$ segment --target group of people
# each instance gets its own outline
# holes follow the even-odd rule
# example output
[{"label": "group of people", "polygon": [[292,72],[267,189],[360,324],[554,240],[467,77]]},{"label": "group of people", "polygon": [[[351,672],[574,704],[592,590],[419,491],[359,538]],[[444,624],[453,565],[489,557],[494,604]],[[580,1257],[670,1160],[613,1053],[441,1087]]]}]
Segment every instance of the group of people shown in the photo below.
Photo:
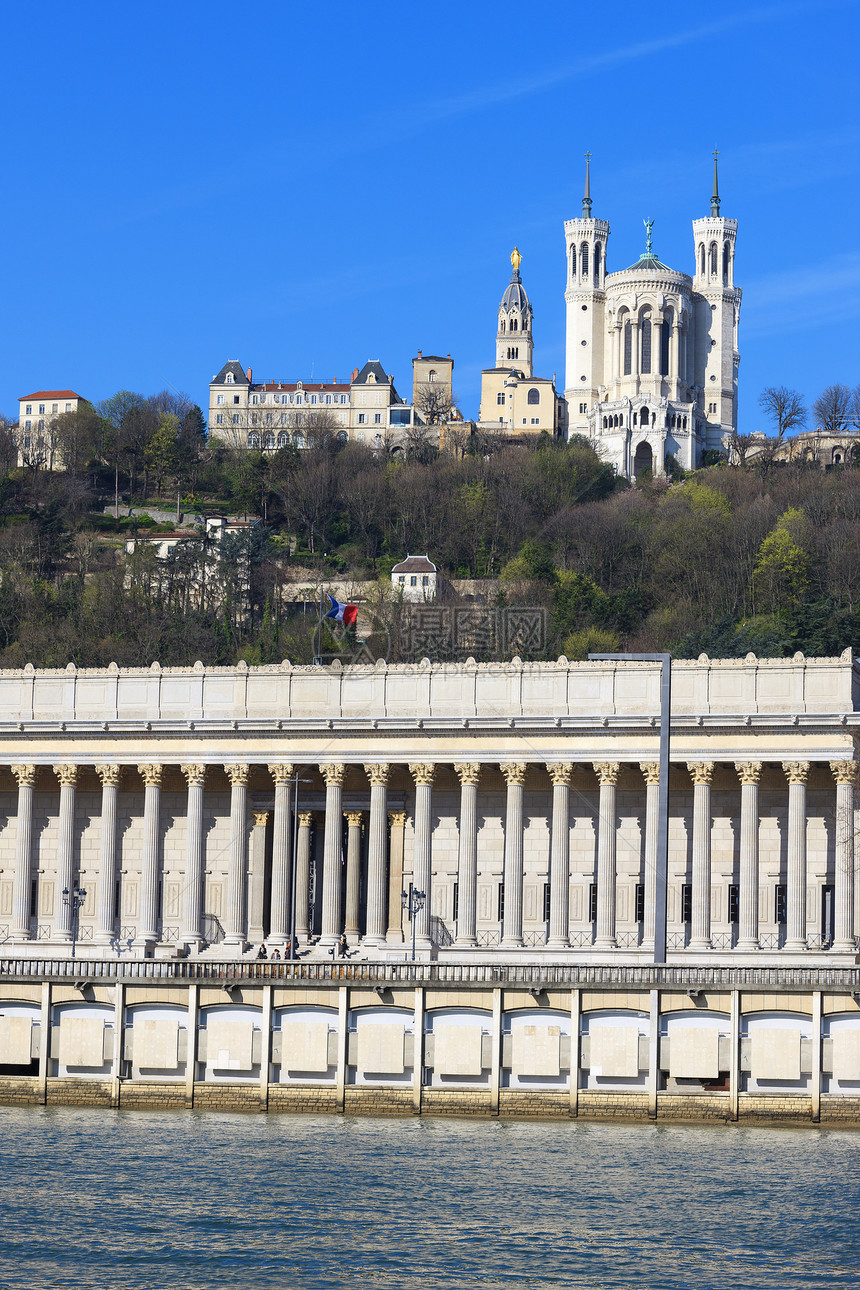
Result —
[{"label": "group of people", "polygon": [[[293,957],[291,940],[288,938],[283,948],[283,954],[277,946],[269,954],[265,942],[261,943],[257,953],[258,960],[267,960],[272,961],[291,960]],[[331,957],[348,958],[350,951],[350,947],[345,933],[343,933],[336,945],[332,946]],[[298,957],[298,944],[296,944],[295,957]]]}]

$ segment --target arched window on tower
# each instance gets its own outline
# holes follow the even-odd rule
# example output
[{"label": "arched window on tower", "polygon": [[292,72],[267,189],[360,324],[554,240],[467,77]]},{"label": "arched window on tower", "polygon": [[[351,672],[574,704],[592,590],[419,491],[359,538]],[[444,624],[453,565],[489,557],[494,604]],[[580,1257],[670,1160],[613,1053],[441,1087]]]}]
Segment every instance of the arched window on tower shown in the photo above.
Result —
[{"label": "arched window on tower", "polygon": [[589,272],[589,263],[588,244],[584,241],[581,245],[580,255],[581,263],[581,270],[582,278],[587,279]]},{"label": "arched window on tower", "polygon": [[650,315],[646,313],[642,317],[640,323],[641,347],[641,358],[640,373],[645,374],[650,374],[652,370],[652,327]]},{"label": "arched window on tower", "polygon": [[510,321],[510,329],[512,333],[518,330],[518,320],[516,316],[513,316]]},{"label": "arched window on tower", "polygon": [[506,324],[505,319],[501,318],[499,324],[499,333],[504,334],[506,330]]},{"label": "arched window on tower", "polygon": [[575,280],[576,276],[576,265],[577,255],[576,246],[572,245],[570,249],[570,278]]},{"label": "arched window on tower", "polygon": [[532,388],[528,390],[527,403],[530,405],[536,405],[540,403],[540,391],[536,388]]},{"label": "arched window on tower", "polygon": [[718,265],[717,260],[718,258],[717,245],[714,241],[710,246],[709,253],[709,274],[711,278],[716,278],[718,271]]},{"label": "arched window on tower", "polygon": [[723,247],[723,285],[728,287],[730,279],[730,245],[727,241]]},{"label": "arched window on tower", "polygon": [[432,369],[428,373],[428,382],[435,382],[436,378],[436,371]]},{"label": "arched window on tower", "polygon": [[642,407],[640,414],[640,426],[649,426],[649,413],[647,407]]},{"label": "arched window on tower", "polygon": [[623,375],[630,375],[632,370],[632,325],[630,321],[624,323],[624,348]]},{"label": "arched window on tower", "polygon": [[669,349],[673,316],[671,312],[667,312],[662,323],[658,326],[659,340],[659,362],[658,371],[660,375],[668,376],[669,370]]},{"label": "arched window on tower", "polygon": [[594,248],[594,286],[600,286],[601,263],[602,247],[600,242],[596,242]]},{"label": "arched window on tower", "polygon": [[703,278],[705,274],[705,251],[704,244],[700,244],[699,249],[699,273]]}]

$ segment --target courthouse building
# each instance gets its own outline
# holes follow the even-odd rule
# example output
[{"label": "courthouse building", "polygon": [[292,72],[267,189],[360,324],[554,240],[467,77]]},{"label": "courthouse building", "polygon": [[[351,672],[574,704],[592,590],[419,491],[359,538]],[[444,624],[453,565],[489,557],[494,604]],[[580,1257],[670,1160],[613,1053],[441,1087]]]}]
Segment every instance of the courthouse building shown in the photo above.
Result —
[{"label": "courthouse building", "polygon": [[[0,673],[0,1100],[369,1111],[831,1118],[860,1117],[860,1031],[855,789],[860,672],[849,652],[837,659],[683,661],[673,664],[666,963],[655,966],[659,805],[660,665],[638,662],[290,666],[14,671]],[[294,925],[301,958],[285,963],[283,956]]]}]

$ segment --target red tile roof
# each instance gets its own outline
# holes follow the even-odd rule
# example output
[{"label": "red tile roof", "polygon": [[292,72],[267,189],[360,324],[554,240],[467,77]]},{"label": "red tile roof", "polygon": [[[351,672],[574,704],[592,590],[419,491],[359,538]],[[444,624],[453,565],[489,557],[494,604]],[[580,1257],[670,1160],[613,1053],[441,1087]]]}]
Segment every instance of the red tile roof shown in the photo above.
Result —
[{"label": "red tile roof", "polygon": [[45,390],[19,397],[19,401],[43,399],[79,399],[82,397],[72,390]]}]

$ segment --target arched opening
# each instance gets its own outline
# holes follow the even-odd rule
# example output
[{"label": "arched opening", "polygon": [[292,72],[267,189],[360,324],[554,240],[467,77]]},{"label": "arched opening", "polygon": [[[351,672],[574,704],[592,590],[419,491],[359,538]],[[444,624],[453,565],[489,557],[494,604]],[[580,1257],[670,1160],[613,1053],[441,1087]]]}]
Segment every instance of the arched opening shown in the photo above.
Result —
[{"label": "arched opening", "polygon": [[431,369],[428,374],[428,382],[435,382],[436,378],[436,370]]},{"label": "arched opening", "polygon": [[587,278],[589,271],[589,263],[588,244],[584,242],[581,246],[581,272],[583,279]]},{"label": "arched opening", "polygon": [[633,427],[637,427],[637,418],[638,414],[634,410],[632,417],[632,423]]},{"label": "arched opening", "polygon": [[723,247],[723,285],[728,287],[730,280],[730,245],[727,241]]},{"label": "arched opening", "polygon": [[717,245],[714,241],[710,246],[709,253],[709,274],[712,278],[717,276],[718,269],[717,258]]},{"label": "arched opening", "polygon": [[530,405],[536,405],[540,403],[540,391],[536,388],[532,388],[528,390],[527,399],[527,403]]},{"label": "arched opening", "polygon": [[225,383],[232,384],[234,380],[232,373],[228,372],[225,379]]},{"label": "arched opening", "polygon": [[705,251],[704,244],[700,244],[699,249],[699,273],[703,278],[705,274]]},{"label": "arched opening", "polygon": [[271,450],[275,448],[275,437],[274,433],[270,431],[265,433],[263,437],[263,445],[264,449]]},{"label": "arched opening", "polygon": [[577,252],[574,244],[570,249],[570,275],[571,279],[575,279],[576,275],[576,262]]},{"label": "arched opening", "polygon": [[518,329],[518,321],[517,317],[512,317],[510,321],[510,328],[511,332],[516,332]]},{"label": "arched opening", "polygon": [[506,323],[504,319],[500,319],[499,330],[500,334],[505,334],[506,328]]},{"label": "arched opening", "polygon": [[594,249],[594,285],[599,287],[600,283],[602,247],[601,243],[596,242]]},{"label": "arched opening", "polygon": [[651,446],[646,442],[641,442],[637,447],[634,458],[634,477],[637,478],[647,471],[652,471],[653,467],[653,456]]},{"label": "arched opening", "polygon": [[278,435],[277,441],[277,445],[279,449],[287,446],[289,442],[289,435],[283,432]]},{"label": "arched opening", "polygon": [[248,433],[248,445],[249,449],[259,449],[260,445],[260,435],[256,432],[253,431]]},{"label": "arched opening", "polygon": [[640,373],[645,374],[650,374],[652,370],[652,325],[649,311],[642,314],[640,322],[641,353]]},{"label": "arched opening", "polygon": [[640,413],[640,426],[647,426],[649,423],[649,413],[647,407],[642,407]]},{"label": "arched opening", "polygon": [[623,374],[626,376],[631,374],[632,370],[632,325],[629,320],[624,323],[623,332]]}]

